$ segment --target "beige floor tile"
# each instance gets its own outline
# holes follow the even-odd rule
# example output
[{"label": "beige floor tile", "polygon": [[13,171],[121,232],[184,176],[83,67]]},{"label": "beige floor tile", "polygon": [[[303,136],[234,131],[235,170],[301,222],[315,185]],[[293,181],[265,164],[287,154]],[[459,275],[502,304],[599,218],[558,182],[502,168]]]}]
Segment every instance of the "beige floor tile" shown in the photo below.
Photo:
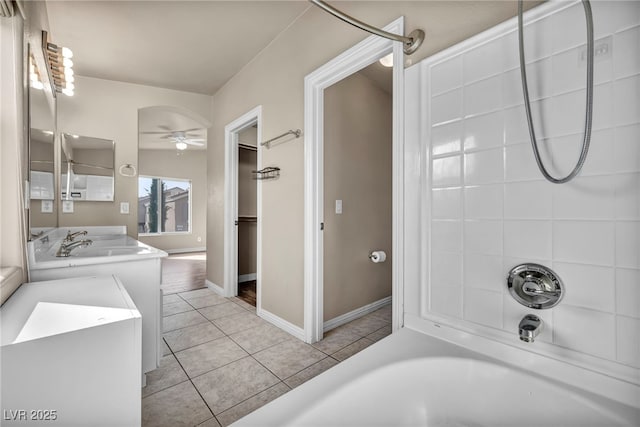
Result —
[{"label": "beige floor tile", "polygon": [[199,289],[191,291],[179,293],[178,295],[182,298],[186,300],[202,297],[210,295],[215,294],[213,291],[207,288],[201,288],[203,289]]},{"label": "beige floor tile", "polygon": [[366,336],[365,338],[369,339],[375,342],[391,334],[392,330],[392,328],[391,324],[388,324],[388,325]]},{"label": "beige floor tile", "polygon": [[229,335],[267,323],[267,322],[263,320],[254,314],[244,311],[244,312],[233,315],[220,318],[213,320],[213,323],[226,334]]},{"label": "beige floor tile", "polygon": [[378,317],[387,322],[391,323],[392,321],[392,308],[391,304],[388,304],[369,314],[372,316]]},{"label": "beige floor tile", "polygon": [[217,416],[222,426],[225,427],[281,396],[291,389],[284,383],[280,382],[274,386],[250,398],[223,412]]},{"label": "beige floor tile", "polygon": [[340,350],[331,356],[341,361],[346,359],[359,352],[374,343],[372,341],[366,338],[362,338],[354,343]]},{"label": "beige floor tile", "polygon": [[163,332],[166,332],[187,327],[201,323],[208,322],[206,318],[196,311],[189,311],[187,312],[181,313],[169,316],[163,317]]},{"label": "beige floor tile", "polygon": [[252,354],[284,341],[289,340],[295,340],[296,338],[276,327],[265,323],[253,328],[252,328],[230,335],[231,338],[245,350],[249,353]]},{"label": "beige floor tile", "polygon": [[193,379],[195,385],[212,410],[217,415],[279,382],[278,378],[249,356]]},{"label": "beige floor tile", "polygon": [[319,351],[313,347],[300,341],[296,340],[294,341],[286,341],[254,354],[253,356],[261,363],[280,378],[284,379],[312,365],[325,357],[325,354]]},{"label": "beige floor tile", "polygon": [[227,337],[223,337],[176,353],[175,354],[188,376],[192,378],[240,359],[248,355],[243,349]]},{"label": "beige floor tile", "polygon": [[221,427],[220,423],[215,419],[217,418],[212,418],[197,426],[198,427]]},{"label": "beige floor tile", "polygon": [[162,340],[163,357],[171,354],[171,350],[170,349],[166,343],[165,340]]},{"label": "beige floor tile", "polygon": [[206,322],[168,332],[163,335],[170,348],[175,352],[181,351],[195,346],[207,342],[223,337],[225,334],[214,325],[209,322]]},{"label": "beige floor tile", "polygon": [[236,304],[247,310],[255,313],[256,311],[256,307],[237,297],[233,297],[228,300]]},{"label": "beige floor tile", "polygon": [[171,303],[167,303],[163,304],[163,308],[162,312],[163,316],[167,316],[194,310],[193,307],[183,300],[177,302]]},{"label": "beige floor tile", "polygon": [[363,337],[372,333],[387,325],[389,323],[379,317],[370,315],[367,315],[355,320],[344,326],[348,328],[356,333],[362,337]]},{"label": "beige floor tile", "polygon": [[325,333],[323,339],[313,344],[312,345],[319,350],[327,354],[331,354],[353,343],[362,337],[351,329],[344,326],[340,326]]},{"label": "beige floor tile", "polygon": [[210,294],[203,296],[194,298],[190,298],[188,301],[190,305],[197,309],[205,307],[212,306],[225,303],[227,299],[217,294],[210,292]]},{"label": "beige floor tile", "polygon": [[212,414],[190,381],[186,381],[179,384],[151,395],[142,399],[142,427],[191,427],[199,424],[211,418]]},{"label": "beige floor tile", "polygon": [[189,379],[173,355],[169,355],[162,358],[160,362],[160,366],[156,369],[146,374],[147,385],[142,388],[142,397],[145,397],[157,392],[175,385]]},{"label": "beige floor tile", "polygon": [[327,357],[292,376],[283,381],[292,389],[307,381],[332,367],[338,364],[336,360],[330,357]]},{"label": "beige floor tile", "polygon": [[179,294],[164,294],[163,297],[163,304],[167,304],[176,303],[184,300],[177,295]]},{"label": "beige floor tile", "polygon": [[220,318],[240,313],[246,313],[246,310],[243,309],[236,304],[229,302],[223,301],[223,303],[207,307],[201,308],[198,311],[203,315],[210,320],[214,320]]}]

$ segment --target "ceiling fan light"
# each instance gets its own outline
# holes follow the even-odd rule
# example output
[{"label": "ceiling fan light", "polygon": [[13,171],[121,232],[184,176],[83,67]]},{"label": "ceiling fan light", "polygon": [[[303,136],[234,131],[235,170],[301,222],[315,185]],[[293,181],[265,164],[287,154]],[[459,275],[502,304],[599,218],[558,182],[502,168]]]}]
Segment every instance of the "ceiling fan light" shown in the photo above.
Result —
[{"label": "ceiling fan light", "polygon": [[185,142],[179,141],[180,142],[176,142],[176,149],[181,150],[186,150],[187,148],[187,144]]},{"label": "ceiling fan light", "polygon": [[393,67],[393,53],[391,53],[379,59],[380,64],[386,67]]}]

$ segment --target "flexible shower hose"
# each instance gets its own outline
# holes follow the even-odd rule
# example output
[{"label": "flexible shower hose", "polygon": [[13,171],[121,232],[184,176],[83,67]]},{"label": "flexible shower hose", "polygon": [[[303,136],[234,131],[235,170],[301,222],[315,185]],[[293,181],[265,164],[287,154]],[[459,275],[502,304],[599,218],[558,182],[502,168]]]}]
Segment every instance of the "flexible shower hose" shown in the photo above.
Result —
[{"label": "flexible shower hose", "polygon": [[585,14],[587,33],[587,55],[586,86],[586,108],[582,147],[578,161],[573,170],[566,176],[562,178],[555,178],[548,172],[540,156],[539,150],[534,128],[529,97],[524,54],[523,5],[523,0],[518,0],[519,53],[521,76],[526,114],[527,118],[530,138],[533,149],[536,162],[539,169],[545,178],[552,183],[559,184],[565,183],[571,181],[581,170],[586,160],[590,143],[592,123],[593,97],[593,65],[594,47],[593,20],[591,8],[589,0],[582,0]]}]

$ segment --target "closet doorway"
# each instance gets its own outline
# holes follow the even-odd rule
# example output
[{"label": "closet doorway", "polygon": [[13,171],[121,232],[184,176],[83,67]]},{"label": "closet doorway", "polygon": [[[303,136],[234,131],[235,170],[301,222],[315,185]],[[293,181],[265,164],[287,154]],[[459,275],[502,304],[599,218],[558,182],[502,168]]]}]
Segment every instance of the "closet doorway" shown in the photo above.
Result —
[{"label": "closet doorway", "polygon": [[238,297],[260,310],[261,244],[261,184],[253,172],[259,169],[262,160],[259,145],[261,138],[261,107],[259,106],[225,126],[225,200],[224,223],[224,285],[221,293],[227,297]]},{"label": "closet doorway", "polygon": [[256,306],[257,293],[256,284],[257,248],[257,182],[253,172],[257,170],[257,123],[242,130],[238,134],[238,188],[237,253],[238,297],[252,306]]}]

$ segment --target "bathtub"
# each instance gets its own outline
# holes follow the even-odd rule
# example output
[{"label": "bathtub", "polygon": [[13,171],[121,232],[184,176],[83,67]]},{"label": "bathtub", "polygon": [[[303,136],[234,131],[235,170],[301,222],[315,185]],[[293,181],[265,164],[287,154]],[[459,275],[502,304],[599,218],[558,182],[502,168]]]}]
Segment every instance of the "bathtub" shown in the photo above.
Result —
[{"label": "bathtub", "polygon": [[[519,368],[432,336],[404,328],[236,422],[234,426],[486,426],[640,426],[640,387],[558,361],[548,360],[536,363],[537,356],[523,355],[527,369]],[[554,378],[534,372],[542,365]],[[577,387],[580,383],[588,389]]]}]

